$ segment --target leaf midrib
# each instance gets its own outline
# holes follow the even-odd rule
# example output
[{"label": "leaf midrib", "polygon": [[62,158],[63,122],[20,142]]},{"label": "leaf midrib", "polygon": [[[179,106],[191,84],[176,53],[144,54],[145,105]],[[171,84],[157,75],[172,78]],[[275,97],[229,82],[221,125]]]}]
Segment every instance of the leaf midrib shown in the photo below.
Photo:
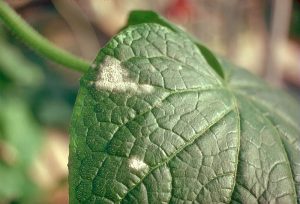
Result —
[{"label": "leaf midrib", "polygon": [[[177,91],[170,91],[169,94],[162,98],[161,99],[159,102],[161,103],[165,101],[172,96],[176,94],[188,93],[199,92],[213,91],[220,90],[227,90],[221,87],[215,87],[217,88],[200,89],[197,88],[193,89],[188,89]],[[133,121],[137,119],[137,118],[147,114],[151,112],[154,108],[157,108],[157,106],[153,105],[153,106],[143,112],[140,113],[133,118],[129,120],[122,124],[118,124],[118,128],[117,128],[116,132],[120,130],[121,128],[126,127],[128,123]],[[106,151],[105,153],[107,153]]]}]

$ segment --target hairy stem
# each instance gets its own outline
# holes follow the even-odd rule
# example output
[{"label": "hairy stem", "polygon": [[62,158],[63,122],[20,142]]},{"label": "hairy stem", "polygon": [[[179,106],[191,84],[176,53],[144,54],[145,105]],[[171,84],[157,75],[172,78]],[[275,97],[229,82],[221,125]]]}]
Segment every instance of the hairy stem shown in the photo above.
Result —
[{"label": "hairy stem", "polygon": [[2,0],[0,0],[0,19],[2,19],[5,25],[10,28],[12,32],[16,35],[25,43],[32,48],[38,53],[54,61],[59,64],[63,65],[69,68],[83,73],[87,71],[89,67],[89,63],[82,59],[56,46],[50,42],[36,31],[29,25],[11,8]]}]

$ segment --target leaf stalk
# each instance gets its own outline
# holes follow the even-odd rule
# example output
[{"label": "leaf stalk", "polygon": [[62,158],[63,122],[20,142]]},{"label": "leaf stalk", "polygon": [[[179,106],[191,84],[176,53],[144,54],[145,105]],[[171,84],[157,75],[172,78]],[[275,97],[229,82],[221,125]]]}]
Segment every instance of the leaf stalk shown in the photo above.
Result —
[{"label": "leaf stalk", "polygon": [[28,46],[34,49],[38,53],[51,60],[66,67],[71,69],[82,73],[86,72],[89,68],[90,63],[56,46],[37,32],[14,11],[7,3],[2,0],[0,0],[0,18],[8,28]]}]

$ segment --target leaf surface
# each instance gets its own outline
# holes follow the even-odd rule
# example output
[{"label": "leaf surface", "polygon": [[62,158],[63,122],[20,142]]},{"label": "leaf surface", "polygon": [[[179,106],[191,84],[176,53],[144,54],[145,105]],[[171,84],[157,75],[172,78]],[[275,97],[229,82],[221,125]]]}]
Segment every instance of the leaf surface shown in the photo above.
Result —
[{"label": "leaf surface", "polygon": [[251,203],[282,202],[295,203],[299,194],[299,129],[295,121],[300,121],[300,115],[297,103],[288,97],[280,97],[281,92],[271,89],[261,81],[247,72],[235,68],[228,63],[217,59],[208,49],[204,52],[200,44],[166,21],[154,20],[150,22],[146,12],[145,18],[136,22],[133,17],[128,19],[130,25],[113,38],[99,53],[89,72],[81,80],[81,85],[72,117],[69,165],[70,173],[70,203],[231,203]]}]

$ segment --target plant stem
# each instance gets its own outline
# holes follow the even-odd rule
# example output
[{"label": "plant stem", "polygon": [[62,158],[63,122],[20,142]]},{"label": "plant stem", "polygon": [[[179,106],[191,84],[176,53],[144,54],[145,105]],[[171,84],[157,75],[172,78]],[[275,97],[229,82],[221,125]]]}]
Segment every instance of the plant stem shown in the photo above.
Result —
[{"label": "plant stem", "polygon": [[38,53],[54,61],[59,64],[63,65],[69,68],[83,73],[87,71],[89,67],[89,63],[82,59],[56,46],[50,42],[36,31],[17,14],[13,9],[9,7],[9,5],[2,0],[0,0],[0,17],[3,21],[6,26],[10,28],[12,32],[16,35],[25,43],[32,48]]}]

